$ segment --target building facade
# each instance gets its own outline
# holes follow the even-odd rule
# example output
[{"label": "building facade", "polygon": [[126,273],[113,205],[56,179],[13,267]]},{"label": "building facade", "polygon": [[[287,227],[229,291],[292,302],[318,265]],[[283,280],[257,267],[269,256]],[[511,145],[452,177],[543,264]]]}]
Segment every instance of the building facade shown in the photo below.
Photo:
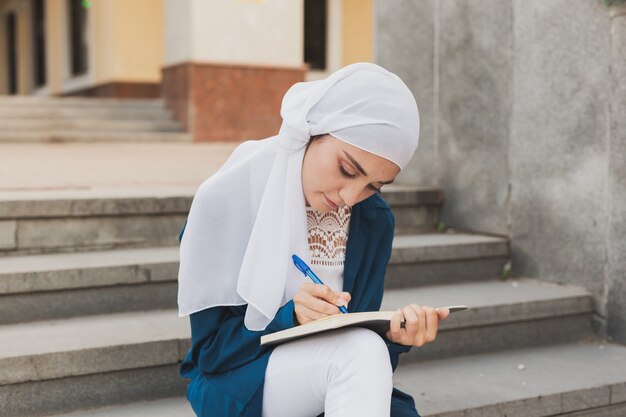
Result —
[{"label": "building facade", "polygon": [[126,98],[163,98],[186,129],[192,132],[196,141],[241,140],[275,134],[280,126],[279,108],[282,95],[295,82],[321,78],[349,63],[372,60],[372,0],[132,0],[0,0],[0,89],[0,95],[66,96],[71,95]]}]

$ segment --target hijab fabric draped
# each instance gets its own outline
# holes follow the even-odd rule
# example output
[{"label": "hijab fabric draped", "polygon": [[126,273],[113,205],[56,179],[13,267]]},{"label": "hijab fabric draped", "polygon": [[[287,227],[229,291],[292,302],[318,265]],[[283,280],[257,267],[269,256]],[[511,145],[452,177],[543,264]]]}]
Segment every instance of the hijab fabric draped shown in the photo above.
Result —
[{"label": "hijab fabric draped", "polygon": [[411,92],[398,76],[373,63],[356,63],[340,69],[323,80],[295,83],[284,95],[281,107],[282,124],[277,135],[265,139],[245,141],[238,146],[219,170],[200,185],[193,199],[180,245],[180,263],[178,277],[178,304],[180,317],[211,307],[248,304],[244,321],[245,326],[252,331],[264,330],[282,304],[287,280],[300,278],[303,274],[293,265],[292,254],[296,254],[310,265],[305,199],[301,179],[301,170],[306,146],[312,135],[331,134],[338,139],[393,162],[402,170],[410,160],[418,144],[420,123],[417,105]]}]

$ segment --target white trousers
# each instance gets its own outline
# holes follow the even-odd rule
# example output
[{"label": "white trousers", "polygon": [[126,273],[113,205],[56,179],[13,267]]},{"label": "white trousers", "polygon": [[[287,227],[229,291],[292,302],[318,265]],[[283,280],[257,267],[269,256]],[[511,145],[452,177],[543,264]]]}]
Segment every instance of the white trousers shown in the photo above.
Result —
[{"label": "white trousers", "polygon": [[393,373],[386,344],[382,338],[371,330],[359,327],[335,330],[299,339],[279,345],[271,353],[265,375],[262,417],[315,417],[324,412],[326,417],[382,417],[390,415],[391,399],[393,388]]}]

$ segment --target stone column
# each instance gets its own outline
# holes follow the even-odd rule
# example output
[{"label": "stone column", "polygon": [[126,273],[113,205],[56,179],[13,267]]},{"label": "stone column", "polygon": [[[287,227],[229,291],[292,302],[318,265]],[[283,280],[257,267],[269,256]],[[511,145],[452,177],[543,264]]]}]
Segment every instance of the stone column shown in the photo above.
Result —
[{"label": "stone column", "polygon": [[498,234],[507,234],[507,206],[509,198],[509,143],[512,102],[512,47],[513,7],[510,1],[477,0],[440,1],[438,85],[439,83],[439,113],[438,142],[441,185],[444,190],[445,203],[442,214],[444,223],[460,229],[469,229]]},{"label": "stone column", "polygon": [[609,154],[608,22],[609,10],[602,2],[580,2],[574,7],[566,0],[514,0],[514,46],[515,54],[512,121],[510,146],[511,204],[510,208],[513,269],[515,274],[585,287],[593,292],[596,303],[596,323],[601,327],[606,316],[605,293],[605,271],[607,259],[607,169]]},{"label": "stone column", "polygon": [[610,114],[609,175],[608,200],[609,204],[608,251],[607,292],[608,296],[607,309],[608,313],[607,328],[609,336],[621,342],[626,343],[626,167],[626,126],[624,122],[626,118],[626,6],[613,7],[611,11],[610,34]]},{"label": "stone column", "polygon": [[189,0],[182,2],[178,0],[165,0],[165,62],[162,85],[163,94],[168,106],[188,131],[192,132],[195,141],[240,141],[267,137],[277,134],[281,123],[280,108],[282,97],[289,87],[298,81],[304,81],[306,68],[303,64],[303,2],[290,0],[252,1]]},{"label": "stone column", "polygon": [[422,117],[421,145],[402,182],[442,187],[445,198],[443,222],[456,228],[509,235],[511,242],[513,274],[530,277],[588,288],[594,294],[596,331],[625,343],[626,337],[626,124],[626,5],[607,7],[603,1],[575,3],[565,0],[507,0],[462,0],[456,1],[398,0],[393,7],[379,0],[376,9],[376,60],[405,78],[416,96]]},{"label": "stone column", "polygon": [[435,70],[437,45],[435,43],[436,37],[437,9],[439,2],[434,0],[377,0],[374,4],[374,61],[398,75],[407,85],[415,97],[420,115],[420,141],[414,157],[398,176],[396,183],[418,184],[425,186],[439,186],[439,172],[437,160],[437,97],[436,92],[437,86]]}]

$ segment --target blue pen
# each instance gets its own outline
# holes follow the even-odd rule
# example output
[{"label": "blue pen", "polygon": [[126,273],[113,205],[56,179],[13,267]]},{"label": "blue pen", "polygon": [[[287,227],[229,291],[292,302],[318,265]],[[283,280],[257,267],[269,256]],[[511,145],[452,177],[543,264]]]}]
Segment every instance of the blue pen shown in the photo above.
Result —
[{"label": "blue pen", "polygon": [[[304,261],[296,255],[294,254],[292,258],[295,265],[300,271],[304,273],[305,276],[309,276],[315,283],[319,284],[324,285],[324,284]],[[343,306],[338,306],[342,313],[347,314],[348,310]]]}]

